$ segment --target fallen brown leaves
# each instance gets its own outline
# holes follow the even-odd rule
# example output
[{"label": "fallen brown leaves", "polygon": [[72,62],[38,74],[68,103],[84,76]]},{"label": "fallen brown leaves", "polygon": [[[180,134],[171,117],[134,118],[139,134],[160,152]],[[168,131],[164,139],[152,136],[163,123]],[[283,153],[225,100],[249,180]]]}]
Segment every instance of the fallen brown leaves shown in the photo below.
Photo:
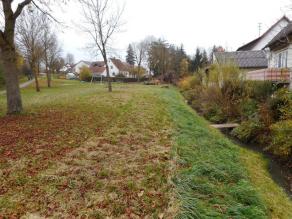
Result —
[{"label": "fallen brown leaves", "polygon": [[114,93],[99,100],[98,110],[94,105],[98,98],[90,98],[90,105],[71,108],[50,107],[31,114],[0,118],[0,175],[2,179],[0,183],[0,215],[17,218],[24,215],[36,214],[44,217],[67,218],[153,218],[172,218],[173,212],[168,211],[171,194],[171,186],[169,182],[170,168],[171,127],[164,112],[162,104],[148,91],[131,89]]}]

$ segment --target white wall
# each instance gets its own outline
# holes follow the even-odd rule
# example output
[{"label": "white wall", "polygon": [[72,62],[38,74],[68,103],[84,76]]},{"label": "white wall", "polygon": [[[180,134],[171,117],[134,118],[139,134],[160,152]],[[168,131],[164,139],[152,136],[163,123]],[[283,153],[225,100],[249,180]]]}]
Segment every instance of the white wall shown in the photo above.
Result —
[{"label": "white wall", "polygon": [[252,50],[262,50],[281,30],[289,24],[285,19],[282,19],[279,23],[270,30],[267,35],[264,36],[256,45]]},{"label": "white wall", "polygon": [[269,68],[277,68],[278,66],[278,54],[282,52],[287,52],[285,51],[289,52],[287,54],[287,66],[288,68],[292,68],[292,44],[287,47],[283,49],[276,51],[272,51],[270,52],[268,62],[269,60],[269,65],[268,63]]},{"label": "white wall", "polygon": [[75,67],[74,66],[74,71],[78,74],[80,74],[81,68],[84,67],[90,67],[88,64],[82,61],[78,63],[77,63]]},{"label": "white wall", "polygon": [[[108,61],[110,77],[114,77],[120,73],[119,69],[114,64],[111,60],[110,58]],[[79,74],[82,67],[87,66],[85,67],[90,67],[89,65],[82,61],[78,62],[74,68],[74,71],[78,74]],[[107,76],[106,71],[106,69],[101,75],[105,77]]]},{"label": "white wall", "polygon": [[111,60],[111,58],[108,63],[110,72],[110,76],[113,77],[119,74],[121,72],[119,70],[114,64]]}]

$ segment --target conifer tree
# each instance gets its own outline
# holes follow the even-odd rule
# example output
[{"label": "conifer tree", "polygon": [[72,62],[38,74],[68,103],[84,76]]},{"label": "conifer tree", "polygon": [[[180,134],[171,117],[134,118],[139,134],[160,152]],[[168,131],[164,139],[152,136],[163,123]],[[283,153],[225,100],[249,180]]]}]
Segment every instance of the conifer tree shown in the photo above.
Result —
[{"label": "conifer tree", "polygon": [[129,44],[127,51],[126,62],[131,65],[135,65],[135,56],[133,48],[131,44]]}]

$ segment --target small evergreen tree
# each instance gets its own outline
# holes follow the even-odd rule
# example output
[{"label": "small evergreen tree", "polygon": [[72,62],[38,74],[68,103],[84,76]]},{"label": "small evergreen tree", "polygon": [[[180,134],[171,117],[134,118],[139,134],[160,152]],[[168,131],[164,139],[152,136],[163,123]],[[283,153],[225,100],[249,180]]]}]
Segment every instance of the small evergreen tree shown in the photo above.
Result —
[{"label": "small evergreen tree", "polygon": [[206,67],[207,66],[209,62],[207,53],[205,49],[204,49],[202,53],[202,59],[200,65],[200,69],[202,67]]},{"label": "small evergreen tree", "polygon": [[131,65],[135,65],[135,57],[133,48],[131,44],[129,44],[127,51],[126,62]]},{"label": "small evergreen tree", "polygon": [[190,71],[193,72],[197,72],[200,68],[205,67],[207,66],[209,62],[207,53],[205,49],[203,50],[202,50],[199,48],[197,48],[196,51],[196,53],[194,57],[192,58],[190,67]]}]

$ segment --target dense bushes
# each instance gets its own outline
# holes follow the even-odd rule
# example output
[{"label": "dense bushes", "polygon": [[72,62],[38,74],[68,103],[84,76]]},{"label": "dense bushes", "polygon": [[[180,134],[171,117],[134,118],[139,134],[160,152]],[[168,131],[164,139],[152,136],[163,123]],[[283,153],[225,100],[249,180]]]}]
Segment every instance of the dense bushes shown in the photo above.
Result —
[{"label": "dense bushes", "polygon": [[271,128],[272,138],[272,142],[269,148],[272,151],[277,155],[279,155],[287,158],[291,158],[292,152],[292,120],[284,120],[286,121],[281,121],[272,125]]},{"label": "dense bushes", "polygon": [[89,68],[87,67],[82,67],[80,73],[80,80],[83,81],[87,81],[87,82],[92,80],[92,74]]},{"label": "dense bushes", "polygon": [[206,73],[201,71],[192,76],[185,78],[179,82],[179,87],[190,105],[210,121],[214,123],[233,122],[237,122],[241,125],[233,130],[232,134],[244,142],[255,142],[263,145],[267,145],[266,149],[277,155],[286,158],[292,155],[292,94],[285,88],[278,89],[271,82],[265,81],[249,81],[243,80],[244,75],[240,73],[239,69],[234,66],[226,66],[212,65]]}]

